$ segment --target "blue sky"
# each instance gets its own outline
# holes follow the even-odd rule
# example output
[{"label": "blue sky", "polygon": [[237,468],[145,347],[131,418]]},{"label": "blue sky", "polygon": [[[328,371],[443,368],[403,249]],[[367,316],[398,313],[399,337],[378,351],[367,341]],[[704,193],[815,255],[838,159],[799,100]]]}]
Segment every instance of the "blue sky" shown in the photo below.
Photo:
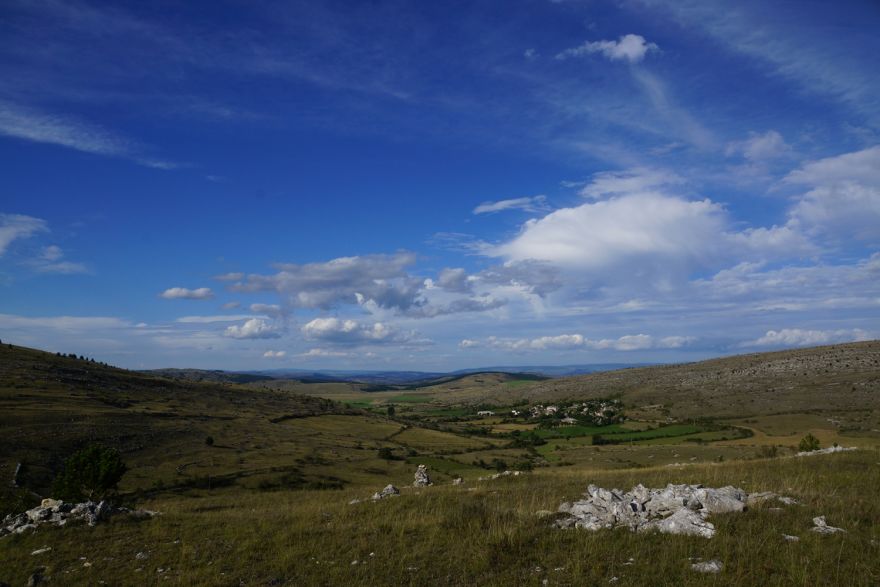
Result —
[{"label": "blue sky", "polygon": [[664,0],[414,3],[410,2],[114,3],[10,0],[0,7],[0,332],[4,341],[88,355],[126,367],[451,369],[487,365],[681,361],[730,354],[880,337],[880,38],[880,7],[874,2],[788,2]]}]

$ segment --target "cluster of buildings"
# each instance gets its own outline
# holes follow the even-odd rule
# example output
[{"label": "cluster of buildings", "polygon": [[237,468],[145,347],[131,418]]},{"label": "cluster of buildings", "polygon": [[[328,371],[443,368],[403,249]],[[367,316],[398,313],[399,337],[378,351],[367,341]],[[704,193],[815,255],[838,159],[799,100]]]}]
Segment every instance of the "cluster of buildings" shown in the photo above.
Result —
[{"label": "cluster of buildings", "polygon": [[[561,425],[571,425],[580,423],[601,426],[621,422],[623,418],[621,401],[614,399],[606,399],[602,400],[592,400],[564,405],[550,405],[538,404],[531,406],[527,409],[513,409],[509,411],[509,416],[516,418],[520,417],[546,420],[550,419]],[[479,417],[495,416],[496,412],[489,410],[481,410],[476,413]]]}]

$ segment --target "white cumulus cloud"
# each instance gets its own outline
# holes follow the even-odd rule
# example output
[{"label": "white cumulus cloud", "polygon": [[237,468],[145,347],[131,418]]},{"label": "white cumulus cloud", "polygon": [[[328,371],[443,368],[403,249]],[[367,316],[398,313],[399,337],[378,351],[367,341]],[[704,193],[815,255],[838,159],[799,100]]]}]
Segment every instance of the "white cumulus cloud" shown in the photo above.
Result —
[{"label": "white cumulus cloud", "polygon": [[428,341],[417,339],[416,334],[410,331],[404,332],[382,322],[364,323],[350,319],[342,319],[333,317],[316,318],[302,326],[301,331],[308,340],[318,340],[341,344],[392,343],[415,343],[420,344]]},{"label": "white cumulus cloud", "polygon": [[261,319],[256,318],[252,318],[239,325],[228,326],[224,332],[225,336],[237,339],[258,339],[279,338],[281,334],[280,330],[274,326]]},{"label": "white cumulus cloud", "polygon": [[182,299],[203,300],[213,298],[213,291],[209,288],[205,287],[194,289],[190,289],[182,287],[173,287],[168,289],[167,289],[160,294],[160,297],[167,299]]},{"label": "white cumulus cloud", "polygon": [[853,238],[874,243],[880,241],[880,145],[871,148],[811,162],[792,172],[785,179],[786,183],[804,185],[812,188],[790,209],[790,217],[811,233],[841,240]]},{"label": "white cumulus cloud", "polygon": [[871,335],[862,329],[840,330],[807,330],[796,328],[785,328],[780,330],[769,330],[761,337],[755,340],[746,342],[739,345],[746,347],[754,346],[761,347],[796,347],[857,341],[869,340]]}]

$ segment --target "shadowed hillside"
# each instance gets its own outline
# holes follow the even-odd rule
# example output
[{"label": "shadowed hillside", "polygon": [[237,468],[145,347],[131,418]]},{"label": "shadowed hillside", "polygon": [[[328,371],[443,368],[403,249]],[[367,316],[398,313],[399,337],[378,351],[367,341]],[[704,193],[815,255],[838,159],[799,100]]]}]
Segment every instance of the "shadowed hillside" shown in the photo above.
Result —
[{"label": "shadowed hillside", "polygon": [[298,417],[350,411],[329,400],[269,390],[249,389],[236,386],[165,379],[27,348],[2,345],[0,349],[0,427],[4,431],[0,451],[0,478],[7,487],[19,462],[23,464],[18,482],[34,489],[45,488],[63,460],[76,449],[92,441],[118,447],[136,463],[139,458],[172,460],[192,447],[204,447],[206,436],[213,435],[223,439],[223,430],[231,424],[243,429],[278,417]]}]

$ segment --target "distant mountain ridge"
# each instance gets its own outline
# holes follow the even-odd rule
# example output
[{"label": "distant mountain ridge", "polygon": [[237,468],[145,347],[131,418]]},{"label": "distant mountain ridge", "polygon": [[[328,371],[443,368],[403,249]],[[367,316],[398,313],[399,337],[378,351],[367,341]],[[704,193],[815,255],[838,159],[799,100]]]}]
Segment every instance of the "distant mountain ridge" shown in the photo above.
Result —
[{"label": "distant mountain ridge", "polygon": [[447,372],[438,372],[379,370],[313,370],[285,368],[266,370],[232,371],[166,368],[141,371],[148,374],[179,380],[242,383],[276,379],[295,379],[307,383],[330,382],[349,382],[382,385],[409,385],[417,383],[426,383],[471,374],[487,372],[530,375],[551,378],[564,377],[638,367],[650,366],[650,363],[602,363],[594,364],[547,366],[498,366],[464,369]]}]

